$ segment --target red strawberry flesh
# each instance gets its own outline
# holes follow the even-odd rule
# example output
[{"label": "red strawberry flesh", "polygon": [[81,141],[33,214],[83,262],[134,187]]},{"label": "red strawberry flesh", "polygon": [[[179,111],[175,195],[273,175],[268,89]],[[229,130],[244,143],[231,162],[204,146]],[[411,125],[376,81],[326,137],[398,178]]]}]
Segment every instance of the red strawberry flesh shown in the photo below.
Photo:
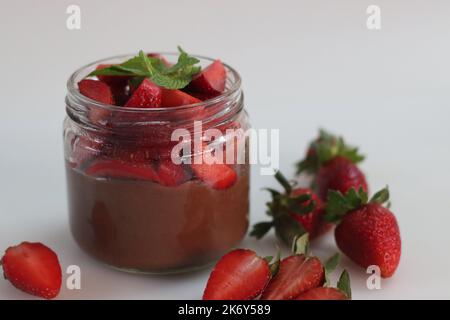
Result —
[{"label": "red strawberry flesh", "polygon": [[114,104],[113,94],[110,87],[105,83],[100,81],[88,79],[84,79],[79,82],[78,85],[81,94],[98,102],[109,104]]},{"label": "red strawberry flesh", "polygon": [[297,300],[348,300],[347,296],[341,291],[340,290],[335,288],[321,287],[317,287],[299,295],[296,299]]},{"label": "red strawberry flesh", "polygon": [[[112,90],[107,84],[100,81],[93,80],[89,79],[86,79],[79,82],[78,85],[81,94],[98,102],[110,105],[113,105],[115,102],[113,96]],[[89,111],[88,116],[91,122],[96,124],[100,123],[104,123],[111,114],[110,110],[97,106],[92,106]]]},{"label": "red strawberry flesh", "polygon": [[225,164],[209,164],[204,163],[200,164],[192,164],[191,166],[196,176],[202,181],[214,189],[221,190],[229,188],[234,185],[237,180],[237,174],[232,168]]},{"label": "red strawberry flesh", "polygon": [[157,181],[158,177],[153,167],[149,164],[143,164],[129,163],[118,160],[102,159],[98,159],[93,162],[86,171],[86,174],[93,176],[100,177],[131,179],[142,180]]},{"label": "red strawberry flesh", "polygon": [[157,108],[161,107],[162,93],[162,89],[146,77],[139,86],[133,93],[129,99],[123,107],[142,108]]},{"label": "red strawberry flesh", "polygon": [[202,101],[180,90],[174,90],[162,88],[162,107],[175,107],[193,104],[201,102]]},{"label": "red strawberry flesh", "polygon": [[224,66],[220,60],[216,60],[203,70],[192,79],[191,83],[187,86],[186,90],[189,92],[195,92],[213,95],[216,95],[224,92],[225,88],[226,78],[226,71]]},{"label": "red strawberry flesh", "polygon": [[262,258],[257,256],[256,253],[250,250],[238,249],[224,255],[216,265],[209,278],[203,297],[204,300],[249,300],[255,298],[262,292],[270,277],[270,269],[267,261]]},{"label": "red strawberry flesh", "polygon": [[58,294],[61,288],[62,276],[61,268],[56,253],[41,243],[24,242],[18,245],[8,248],[5,253],[1,261],[3,268],[5,278],[9,280],[15,287],[27,293],[47,299],[55,298]]},{"label": "red strawberry flesh", "polygon": [[321,261],[314,257],[307,257],[304,255],[294,255],[284,259],[281,261],[279,270],[275,277],[271,280],[261,297],[262,300],[290,300],[294,299],[302,293],[319,286],[324,282],[324,270]]},{"label": "red strawberry flesh", "polygon": [[157,171],[158,179],[159,183],[164,186],[173,187],[177,186],[184,182],[187,178],[187,174],[182,164],[174,164],[169,157],[169,159],[165,159],[160,161]]}]

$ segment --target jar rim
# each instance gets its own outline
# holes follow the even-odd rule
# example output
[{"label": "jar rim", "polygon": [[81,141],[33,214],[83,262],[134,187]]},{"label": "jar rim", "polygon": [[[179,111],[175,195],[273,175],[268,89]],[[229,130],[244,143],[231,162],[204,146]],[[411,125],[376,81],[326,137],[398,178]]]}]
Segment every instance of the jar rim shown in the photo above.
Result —
[{"label": "jar rim", "polygon": [[[205,107],[219,103],[227,99],[232,96],[241,89],[241,77],[237,71],[226,63],[222,62],[227,72],[227,79],[230,79],[229,73],[232,77],[232,81],[230,87],[226,89],[223,93],[213,98],[196,103],[173,107],[145,108],[126,107],[113,105],[100,102],[83,95],[79,90],[77,84],[77,80],[84,71],[111,60],[125,60],[134,56],[133,54],[123,54],[97,60],[79,68],[71,74],[66,84],[69,95],[76,99],[77,102],[112,111],[144,113],[153,113],[185,110],[198,107]],[[200,55],[190,55],[196,58],[211,62],[215,61],[215,59]],[[178,53],[172,52],[154,52],[155,54],[159,54],[165,56],[173,56],[178,55]]]}]

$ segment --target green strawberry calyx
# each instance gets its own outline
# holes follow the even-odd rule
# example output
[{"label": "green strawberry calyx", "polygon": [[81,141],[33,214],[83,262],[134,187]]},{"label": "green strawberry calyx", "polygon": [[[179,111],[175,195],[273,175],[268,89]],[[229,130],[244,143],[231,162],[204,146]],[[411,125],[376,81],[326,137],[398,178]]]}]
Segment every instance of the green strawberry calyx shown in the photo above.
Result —
[{"label": "green strawberry calyx", "polygon": [[357,209],[369,203],[376,203],[383,206],[386,202],[388,207],[390,206],[389,199],[390,196],[388,186],[374,194],[372,198],[369,200],[367,192],[365,192],[361,187],[357,192],[355,188],[350,189],[345,195],[338,191],[331,190],[328,192],[326,209],[325,220],[330,222],[337,223],[350,211]]},{"label": "green strawberry calyx", "polygon": [[359,153],[358,148],[346,144],[344,139],[328,132],[320,128],[319,137],[310,143],[308,153],[304,159],[297,163],[297,175],[304,172],[312,174],[316,173],[320,167],[338,156],[345,158],[356,164],[362,162],[365,157]]},{"label": "green strawberry calyx", "polygon": [[316,205],[309,194],[304,194],[296,196],[292,196],[293,186],[284,176],[279,170],[275,175],[276,180],[280,183],[284,190],[283,192],[268,188],[266,190],[270,192],[272,198],[270,202],[267,202],[267,209],[266,214],[273,219],[270,221],[266,221],[258,223],[254,225],[250,235],[259,239],[263,237],[274,227],[277,235],[285,244],[290,245],[295,237],[300,236],[306,233],[306,231],[300,223],[292,217],[292,214],[299,215],[305,215],[310,213],[315,209]]},{"label": "green strawberry calyx", "polygon": [[340,276],[340,277],[337,283],[337,289],[338,289],[346,295],[348,299],[352,299],[351,285],[349,273],[344,269]]},{"label": "green strawberry calyx", "polygon": [[336,253],[325,262],[324,267],[325,279],[324,286],[330,286],[330,276],[334,271],[338,265],[340,261],[340,257],[339,253]]},{"label": "green strawberry calyx", "polygon": [[[331,282],[330,276],[336,269],[340,262],[340,257],[339,253],[336,253],[327,260],[324,264],[325,281],[323,287],[332,287]],[[337,283],[336,289],[340,290],[344,294],[345,294],[348,299],[351,299],[351,292],[350,277],[346,269],[344,269],[340,276],[340,277]]]}]

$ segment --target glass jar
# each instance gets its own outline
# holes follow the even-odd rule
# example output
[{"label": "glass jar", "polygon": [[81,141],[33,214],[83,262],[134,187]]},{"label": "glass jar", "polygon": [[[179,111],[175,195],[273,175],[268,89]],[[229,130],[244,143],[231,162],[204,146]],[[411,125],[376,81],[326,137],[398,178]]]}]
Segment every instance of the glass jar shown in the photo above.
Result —
[{"label": "glass jar", "polygon": [[[196,104],[170,108],[128,108],[103,104],[81,95],[76,85],[100,64],[112,64],[126,61],[130,56],[120,56],[93,63],[76,71],[69,79],[66,106],[67,115],[64,124],[64,139],[70,225],[72,233],[79,246],[92,256],[114,267],[128,271],[152,273],[169,273],[196,269],[211,263],[240,242],[247,232],[249,207],[249,184],[248,137],[242,138],[242,131],[249,129],[248,117],[244,109],[240,77],[236,71],[225,65],[227,73],[226,90],[222,95]],[[240,140],[245,146],[232,151],[233,163],[198,163],[207,155],[213,155],[233,141]],[[212,62],[209,58],[197,57],[203,66]],[[241,129],[241,138],[228,131],[232,129]],[[176,54],[163,54],[170,60],[176,60]],[[224,135],[218,136],[210,135],[210,128]],[[180,156],[181,164],[174,163],[174,154]],[[178,132],[177,141],[172,141],[174,131]],[[231,180],[219,181],[224,177],[235,177]],[[182,150],[178,141],[184,141]],[[186,146],[192,146],[191,150],[186,151]]]}]

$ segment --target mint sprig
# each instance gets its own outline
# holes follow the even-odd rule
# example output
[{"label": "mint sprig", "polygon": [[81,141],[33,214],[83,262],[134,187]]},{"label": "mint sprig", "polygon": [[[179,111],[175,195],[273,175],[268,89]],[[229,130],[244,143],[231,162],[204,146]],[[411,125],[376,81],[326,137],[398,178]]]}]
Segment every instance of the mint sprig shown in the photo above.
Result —
[{"label": "mint sprig", "polygon": [[185,87],[191,82],[193,75],[199,73],[202,67],[195,65],[200,62],[197,58],[190,56],[180,47],[178,47],[180,54],[177,63],[171,66],[165,65],[163,61],[156,57],[149,57],[141,50],[137,56],[130,59],[121,64],[93,71],[87,76],[121,76],[142,77],[146,77],[153,81],[155,84],[168,89],[180,89]]}]

